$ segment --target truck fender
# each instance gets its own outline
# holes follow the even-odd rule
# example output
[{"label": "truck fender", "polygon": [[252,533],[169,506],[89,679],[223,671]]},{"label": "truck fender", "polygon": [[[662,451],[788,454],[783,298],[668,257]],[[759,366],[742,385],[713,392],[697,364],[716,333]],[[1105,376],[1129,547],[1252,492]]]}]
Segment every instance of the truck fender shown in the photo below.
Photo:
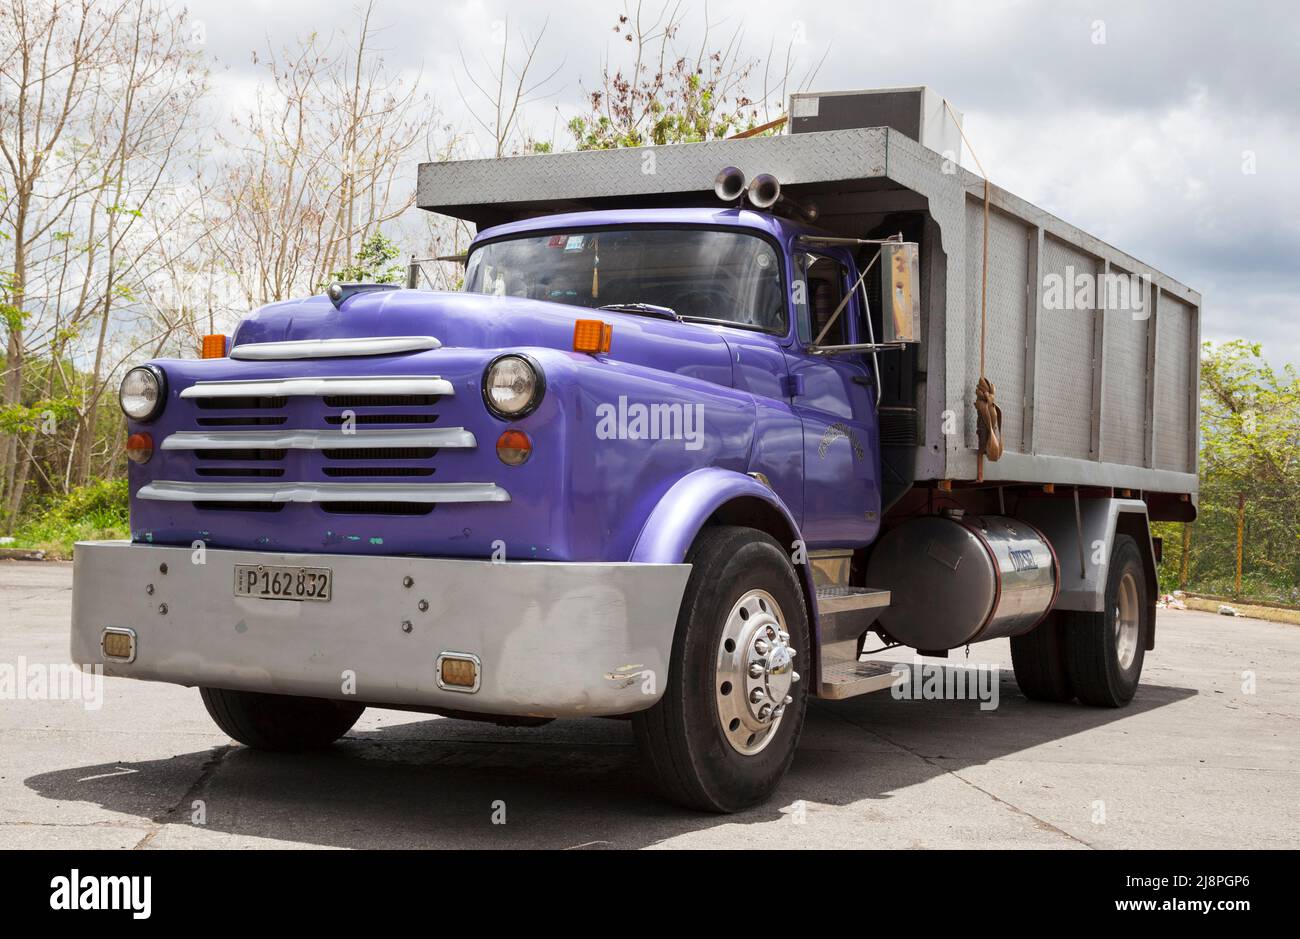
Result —
[{"label": "truck fender", "polygon": [[1142,559],[1150,601],[1152,606],[1147,648],[1154,648],[1154,604],[1158,595],[1157,567],[1146,504],[1141,500],[1112,498],[1080,499],[1078,521],[1072,499],[1058,498],[1028,500],[1017,510],[1017,516],[1037,526],[1047,538],[1056,553],[1060,567],[1060,591],[1054,608],[1086,612],[1100,612],[1103,608],[1111,554],[1116,534],[1128,534],[1137,542]]},{"label": "truck fender", "polygon": [[[797,543],[802,544],[799,528],[788,508],[774,491],[753,477],[731,470],[709,467],[696,470],[682,477],[669,489],[650,513],[633,549],[630,562],[681,564],[701,529],[717,514],[724,523],[751,526],[772,535],[787,551],[794,552]],[[815,590],[810,564],[794,564],[804,591],[815,663],[820,642]],[[756,503],[767,509],[755,512]]]}]

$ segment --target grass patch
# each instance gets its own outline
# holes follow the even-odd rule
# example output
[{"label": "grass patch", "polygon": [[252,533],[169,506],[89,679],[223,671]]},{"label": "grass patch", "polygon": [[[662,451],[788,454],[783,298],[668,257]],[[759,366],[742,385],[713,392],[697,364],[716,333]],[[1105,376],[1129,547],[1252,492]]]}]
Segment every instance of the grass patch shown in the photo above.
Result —
[{"label": "grass patch", "polygon": [[128,487],[126,479],[97,481],[75,489],[65,496],[48,497],[28,512],[12,533],[14,541],[6,547],[44,550],[49,558],[71,559],[75,542],[85,540],[124,539],[130,537]]}]

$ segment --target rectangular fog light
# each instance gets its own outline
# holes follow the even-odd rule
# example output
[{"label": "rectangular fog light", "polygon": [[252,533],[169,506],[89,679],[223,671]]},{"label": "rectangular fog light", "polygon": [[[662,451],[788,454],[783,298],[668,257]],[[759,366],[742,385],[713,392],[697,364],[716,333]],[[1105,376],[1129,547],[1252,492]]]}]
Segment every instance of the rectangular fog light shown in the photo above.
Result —
[{"label": "rectangular fog light", "polygon": [[470,693],[474,693],[479,689],[481,664],[477,656],[468,653],[444,652],[438,658],[436,667],[437,683],[442,690]]},{"label": "rectangular fog light", "polygon": [[136,635],[133,630],[127,628],[109,627],[103,630],[101,641],[101,648],[105,658],[129,663],[134,661],[136,654]]}]

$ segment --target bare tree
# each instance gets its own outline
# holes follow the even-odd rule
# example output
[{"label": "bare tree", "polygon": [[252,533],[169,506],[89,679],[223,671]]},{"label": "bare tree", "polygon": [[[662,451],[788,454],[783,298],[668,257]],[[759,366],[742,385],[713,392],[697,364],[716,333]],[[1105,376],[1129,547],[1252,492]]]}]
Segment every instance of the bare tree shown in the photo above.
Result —
[{"label": "bare tree", "polygon": [[494,26],[492,38],[499,47],[499,54],[490,59],[486,53],[482,55],[483,74],[477,76],[466,60],[463,48],[458,48],[465,82],[476,94],[468,95],[461,85],[461,78],[453,74],[453,79],[463,102],[475,123],[490,137],[495,157],[548,149],[550,143],[533,140],[523,129],[524,112],[527,106],[545,95],[546,90],[563,67],[563,62],[543,78],[533,80],[530,76],[549,21],[544,22],[536,37],[532,39],[520,32],[520,54],[511,59],[509,20],[503,20]]},{"label": "bare tree", "polygon": [[70,475],[74,485],[88,480],[94,441],[93,418],[105,388],[105,357],[114,311],[135,302],[157,244],[172,228],[164,193],[173,192],[168,174],[180,143],[189,129],[189,117],[206,89],[205,76],[187,46],[186,24],[182,16],[171,16],[165,6],[147,0],[138,3],[116,24],[114,49],[114,94],[102,145],[107,157],[101,165],[97,189],[107,218],[100,247],[104,258],[104,278],[89,310],[95,341],[88,391],[78,410],[78,441]]},{"label": "bare tree", "polygon": [[[137,236],[153,208],[153,199],[168,171],[188,115],[204,89],[203,73],[184,44],[184,15],[155,0],[102,1],[16,0],[0,10],[0,236],[6,250],[0,287],[6,331],[3,410],[0,414],[3,515],[12,521],[22,502],[36,444],[33,409],[50,418],[50,401],[25,404],[24,394],[49,397],[56,387],[72,392],[64,355],[95,324],[95,364],[82,400],[64,402],[81,424],[94,409],[102,392],[102,352],[116,310],[132,305],[136,265],[147,248]],[[90,443],[83,441],[73,476],[86,479]],[[27,380],[33,355],[39,357],[44,372],[34,386]]]},{"label": "bare tree", "polygon": [[220,249],[249,306],[284,299],[297,293],[314,291],[353,255],[374,230],[399,218],[414,202],[414,190],[398,180],[414,170],[410,163],[430,132],[434,111],[430,99],[413,84],[391,75],[374,47],[378,31],[371,23],[372,5],[361,12],[355,37],[325,39],[312,33],[297,50],[279,50],[263,60],[270,81],[259,89],[254,111],[235,122],[236,133],[223,141],[232,150],[217,193],[225,212]]},{"label": "bare tree", "polygon": [[0,9],[0,217],[4,263],[0,271],[0,294],[6,337],[0,452],[0,493],[3,497],[0,514],[10,518],[20,499],[24,473],[20,437],[26,428],[22,411],[28,331],[32,326],[33,310],[48,301],[41,278],[43,266],[58,254],[52,237],[67,225],[77,200],[93,187],[93,156],[85,141],[95,133],[102,103],[94,80],[109,42],[105,26],[117,9],[102,15],[89,0],[74,5],[16,0]]}]

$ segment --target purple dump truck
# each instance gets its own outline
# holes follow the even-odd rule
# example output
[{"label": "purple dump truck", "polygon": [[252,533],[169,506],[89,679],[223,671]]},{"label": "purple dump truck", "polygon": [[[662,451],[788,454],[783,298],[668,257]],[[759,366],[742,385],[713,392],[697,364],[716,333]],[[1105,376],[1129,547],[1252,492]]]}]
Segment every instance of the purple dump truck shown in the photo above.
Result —
[{"label": "purple dump truck", "polygon": [[1200,296],[1168,277],[960,168],[953,113],[927,89],[795,96],[787,134],[671,147],[430,164],[420,168],[419,205],[478,225],[458,294],[420,290],[418,262],[407,285],[336,284],[324,295],[261,307],[198,359],[149,361],[126,374],[119,397],[128,420],[132,540],[77,546],[72,660],[118,676],[195,685],[220,728],[245,745],[274,750],[328,745],[345,733],[369,705],[512,723],[591,716],[631,719],[648,771],[666,797],[702,810],[735,811],[770,797],[792,760],[809,696],[836,699],[892,687],[900,675],[863,651],[874,645],[938,655],[987,639],[1010,638],[1017,683],[1029,698],[1116,707],[1132,699],[1153,634],[1158,554],[1148,521],[1194,517]]}]

